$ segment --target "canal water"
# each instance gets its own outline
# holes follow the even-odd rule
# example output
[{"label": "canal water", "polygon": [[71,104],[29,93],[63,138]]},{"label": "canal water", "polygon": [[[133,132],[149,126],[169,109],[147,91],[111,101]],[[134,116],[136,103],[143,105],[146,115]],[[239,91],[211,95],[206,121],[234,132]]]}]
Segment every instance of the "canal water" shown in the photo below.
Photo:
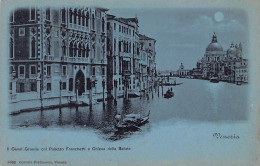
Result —
[{"label": "canal water", "polygon": [[[118,99],[117,106],[108,102],[104,107],[102,103],[95,105],[91,108],[87,106],[81,107],[68,107],[23,113],[16,115],[10,115],[10,124],[12,129],[49,129],[58,128],[64,130],[78,130],[82,131],[87,130],[97,134],[100,138],[110,141],[120,140],[131,137],[134,135],[143,135],[149,132],[154,126],[158,126],[162,123],[170,120],[171,123],[187,121],[192,122],[204,122],[208,123],[215,122],[235,122],[247,120],[248,114],[248,85],[238,85],[222,82],[216,83],[212,83],[206,80],[186,79],[177,78],[176,81],[183,84],[176,86],[172,86],[174,97],[167,99],[162,97],[162,90],[160,86],[159,97],[157,92],[150,93],[149,97],[136,98],[132,98],[127,102],[123,102],[123,99]],[[127,114],[130,113],[139,113],[144,116],[148,114],[150,110],[150,117],[149,122],[143,126],[137,131],[118,132],[114,127],[114,117],[118,112]],[[163,87],[164,93],[165,93],[167,89],[172,87]]]}]

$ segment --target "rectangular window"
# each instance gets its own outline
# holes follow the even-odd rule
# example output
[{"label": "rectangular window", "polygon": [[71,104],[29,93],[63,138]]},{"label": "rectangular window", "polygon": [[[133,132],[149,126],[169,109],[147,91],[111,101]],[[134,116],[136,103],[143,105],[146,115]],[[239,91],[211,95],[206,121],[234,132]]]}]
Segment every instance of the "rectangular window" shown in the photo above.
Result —
[{"label": "rectangular window", "polygon": [[50,20],[50,8],[47,8],[46,11],[46,20]]},{"label": "rectangular window", "polygon": [[67,67],[68,66],[64,65],[62,67],[62,76],[66,76],[67,74]]},{"label": "rectangular window", "polygon": [[95,67],[93,67],[92,70],[92,75],[93,75],[97,74],[95,72]]},{"label": "rectangular window", "polygon": [[14,21],[14,11],[12,11],[10,17],[10,23],[13,23]]},{"label": "rectangular window", "polygon": [[24,83],[21,83],[19,84],[20,92],[24,92]]},{"label": "rectangular window", "polygon": [[149,43],[149,46],[151,46],[151,43]]},{"label": "rectangular window", "polygon": [[9,90],[12,90],[12,82],[9,82]]},{"label": "rectangular window", "polygon": [[37,90],[35,81],[34,83],[31,83],[31,91],[36,91]]},{"label": "rectangular window", "polygon": [[62,10],[62,23],[65,23],[66,17],[65,19],[66,15],[66,11],[64,7]]},{"label": "rectangular window", "polygon": [[47,83],[47,91],[51,91],[51,83]]},{"label": "rectangular window", "polygon": [[73,89],[73,78],[70,78],[69,81],[69,91],[72,91]]},{"label": "rectangular window", "polygon": [[114,30],[116,30],[116,23],[114,23]]},{"label": "rectangular window", "polygon": [[121,32],[121,25],[119,25],[119,32]]},{"label": "rectangular window", "polygon": [[23,65],[19,66],[18,71],[19,69],[18,74],[19,72],[19,78],[25,78],[25,67],[26,66]]},{"label": "rectangular window", "polygon": [[105,75],[105,68],[103,66],[102,71],[102,75]]},{"label": "rectangular window", "polygon": [[36,12],[35,8],[30,8],[30,19],[31,21],[35,20],[36,16]]},{"label": "rectangular window", "polygon": [[66,82],[63,82],[62,85],[62,90],[66,90]]},{"label": "rectangular window", "polygon": [[47,76],[51,76],[51,66],[47,66]]},{"label": "rectangular window", "polygon": [[36,66],[35,65],[31,65],[30,68],[30,77],[35,76],[36,76]]},{"label": "rectangular window", "polygon": [[12,65],[10,65],[9,70],[9,74],[13,74],[12,73],[14,69],[14,66]]},{"label": "rectangular window", "polygon": [[19,28],[19,36],[25,36],[25,28]]}]

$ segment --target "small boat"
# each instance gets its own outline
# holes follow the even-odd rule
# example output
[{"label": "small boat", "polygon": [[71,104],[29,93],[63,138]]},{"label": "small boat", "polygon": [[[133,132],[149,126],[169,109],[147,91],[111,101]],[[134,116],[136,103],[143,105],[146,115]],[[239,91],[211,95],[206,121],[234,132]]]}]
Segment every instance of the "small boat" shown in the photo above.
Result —
[{"label": "small boat", "polygon": [[211,77],[210,80],[210,82],[216,83],[220,82],[219,81],[218,77]]},{"label": "small boat", "polygon": [[139,114],[131,114],[125,115],[125,117],[122,121],[121,123],[118,119],[121,118],[121,115],[116,115],[115,119],[118,121],[115,123],[115,128],[118,130],[139,130],[141,126],[147,123],[149,119],[150,111],[149,111],[148,115],[144,117],[140,117],[142,116]]},{"label": "small boat", "polygon": [[174,82],[176,83],[165,82],[164,84],[163,82],[163,86],[174,86],[184,84],[182,83],[178,83]]},{"label": "small boat", "polygon": [[170,98],[174,96],[174,92],[173,92],[169,90],[164,94],[164,98]]}]

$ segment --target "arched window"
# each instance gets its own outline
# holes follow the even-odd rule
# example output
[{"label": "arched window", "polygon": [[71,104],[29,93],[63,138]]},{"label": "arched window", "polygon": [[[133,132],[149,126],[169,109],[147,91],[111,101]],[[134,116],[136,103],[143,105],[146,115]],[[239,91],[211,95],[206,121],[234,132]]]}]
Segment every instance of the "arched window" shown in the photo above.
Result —
[{"label": "arched window", "polygon": [[133,53],[135,53],[135,49],[134,44],[133,42]]},{"label": "arched window", "polygon": [[12,37],[10,40],[10,58],[13,58],[14,56],[14,48],[13,50],[14,46],[14,42]]},{"label": "arched window", "polygon": [[69,15],[69,22],[72,23],[73,13],[71,9],[70,8]]},{"label": "arched window", "polygon": [[63,56],[66,56],[66,45],[64,41],[63,40],[62,48],[62,52]]},{"label": "arched window", "polygon": [[50,38],[48,38],[47,41],[47,50],[46,48],[47,52],[47,55],[50,55],[51,51],[51,45]]},{"label": "arched window", "polygon": [[74,57],[78,56],[77,55],[77,45],[75,41],[74,46]]},{"label": "arched window", "polygon": [[81,57],[81,44],[79,44],[78,49],[78,57]]},{"label": "arched window", "polygon": [[76,24],[77,20],[77,12],[75,8],[74,13],[74,24]]},{"label": "arched window", "polygon": [[103,47],[103,51],[102,56],[103,54],[103,60],[105,57],[105,44]]},{"label": "arched window", "polygon": [[116,39],[114,39],[114,51],[116,51]]},{"label": "arched window", "polygon": [[81,25],[81,12],[79,10],[78,15],[78,25]]},{"label": "arched window", "polygon": [[36,57],[36,41],[34,37],[32,37],[31,42],[31,57],[34,58]]},{"label": "arched window", "polygon": [[92,50],[93,56],[91,57],[95,58],[95,53],[96,49],[95,51],[95,45],[93,45]]},{"label": "arched window", "polygon": [[127,52],[129,52],[129,44],[128,41],[126,47],[127,45]]},{"label": "arched window", "polygon": [[90,48],[89,50],[89,45],[87,43],[86,54],[86,58],[90,57],[89,56],[89,54]]},{"label": "arched window", "polygon": [[81,16],[82,14],[82,26],[85,26],[85,17],[84,12],[83,10]]},{"label": "arched window", "polygon": [[119,52],[121,52],[121,41],[119,41],[118,44]]},{"label": "arched window", "polygon": [[82,57],[84,57],[85,59],[86,54],[85,53],[86,51],[84,43],[82,46]]},{"label": "arched window", "polygon": [[92,30],[96,29],[95,28],[95,17],[93,13],[92,15]]},{"label": "arched window", "polygon": [[62,23],[65,23],[66,18],[65,20],[66,15],[66,11],[64,7],[62,10]]},{"label": "arched window", "polygon": [[89,13],[87,11],[86,18],[86,27],[88,27],[89,23]]},{"label": "arched window", "polygon": [[106,31],[105,30],[105,21],[103,17],[102,19],[102,32]]},{"label": "arched window", "polygon": [[73,43],[71,41],[69,48],[69,52],[71,53],[69,53],[71,58],[72,56],[73,58]]}]

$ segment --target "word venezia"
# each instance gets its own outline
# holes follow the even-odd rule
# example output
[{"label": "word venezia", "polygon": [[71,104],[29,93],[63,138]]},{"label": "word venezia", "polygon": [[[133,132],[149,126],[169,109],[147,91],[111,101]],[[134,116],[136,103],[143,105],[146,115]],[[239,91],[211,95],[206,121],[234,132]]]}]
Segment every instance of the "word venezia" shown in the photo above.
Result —
[{"label": "word venezia", "polygon": [[218,139],[239,139],[240,137],[239,136],[235,134],[231,135],[223,135],[219,133],[214,133],[213,136],[214,137]]}]

